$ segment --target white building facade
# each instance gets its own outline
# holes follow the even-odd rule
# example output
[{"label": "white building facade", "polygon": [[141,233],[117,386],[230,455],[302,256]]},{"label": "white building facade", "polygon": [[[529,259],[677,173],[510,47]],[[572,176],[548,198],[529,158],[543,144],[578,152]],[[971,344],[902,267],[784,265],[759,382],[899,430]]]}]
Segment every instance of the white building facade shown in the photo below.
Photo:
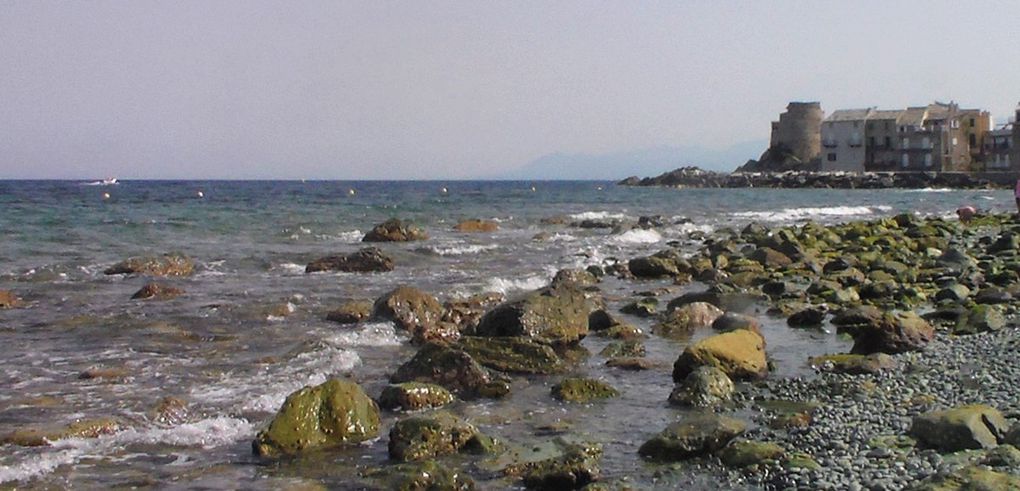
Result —
[{"label": "white building facade", "polygon": [[820,170],[826,172],[864,172],[867,155],[865,143],[865,132],[868,119],[874,112],[874,108],[862,109],[837,110],[823,121],[821,131],[821,163]]}]

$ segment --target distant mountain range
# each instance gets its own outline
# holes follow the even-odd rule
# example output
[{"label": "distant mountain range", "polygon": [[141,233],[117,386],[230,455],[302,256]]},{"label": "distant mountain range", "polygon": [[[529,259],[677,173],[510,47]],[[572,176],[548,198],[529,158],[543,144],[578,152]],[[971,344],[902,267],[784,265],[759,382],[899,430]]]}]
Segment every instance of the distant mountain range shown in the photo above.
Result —
[{"label": "distant mountain range", "polygon": [[630,176],[649,177],[684,166],[696,166],[707,170],[732,171],[750,159],[756,159],[768,146],[767,141],[752,141],[736,144],[720,150],[689,146],[660,146],[638,149],[632,149],[600,154],[573,154],[555,153],[542,156],[520,168],[492,177],[498,179],[581,180],[585,179],[606,180],[618,180]]}]

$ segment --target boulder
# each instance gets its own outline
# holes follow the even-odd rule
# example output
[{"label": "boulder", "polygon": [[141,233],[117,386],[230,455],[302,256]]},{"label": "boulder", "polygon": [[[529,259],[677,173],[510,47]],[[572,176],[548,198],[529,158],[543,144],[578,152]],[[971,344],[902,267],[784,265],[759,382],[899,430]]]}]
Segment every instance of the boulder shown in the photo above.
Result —
[{"label": "boulder", "polygon": [[587,378],[565,378],[560,383],[553,386],[551,393],[553,397],[564,402],[583,403],[587,403],[599,399],[603,399],[616,397],[620,394],[616,389],[603,381]]},{"label": "boulder", "polygon": [[22,302],[14,293],[8,290],[0,290],[0,310],[17,308],[21,306]]},{"label": "boulder", "polygon": [[600,355],[607,358],[626,357],[644,357],[646,353],[646,348],[642,342],[634,340],[622,341],[613,342],[607,345],[600,351]]},{"label": "boulder", "polygon": [[518,476],[522,478],[525,486],[529,489],[545,491],[555,491],[579,489],[598,480],[600,474],[599,461],[602,455],[602,448],[599,444],[577,443],[570,443],[559,439],[552,443],[557,447],[554,452],[556,455],[543,459],[514,463],[504,468],[503,473],[508,476]]},{"label": "boulder", "polygon": [[679,384],[674,388],[668,399],[671,404],[679,406],[709,407],[728,400],[732,397],[735,387],[730,378],[720,369],[709,366],[703,366],[695,369]]},{"label": "boulder", "polygon": [[743,441],[734,441],[719,452],[719,458],[726,466],[739,468],[750,467],[765,463],[769,461],[779,461],[785,456],[786,452],[781,446],[771,442]]},{"label": "boulder", "polygon": [[755,250],[748,258],[759,263],[766,268],[773,270],[782,268],[788,266],[794,262],[785,254],[769,247],[763,247]]},{"label": "boulder", "polygon": [[372,314],[374,302],[370,300],[352,300],[344,303],[337,308],[327,313],[326,320],[342,324],[354,324],[368,319]]},{"label": "boulder", "polygon": [[736,419],[711,413],[696,413],[672,424],[657,435],[643,444],[639,449],[640,455],[651,460],[669,462],[680,461],[712,453],[724,447],[734,438],[744,433],[746,429],[746,423]]},{"label": "boulder", "polygon": [[877,374],[883,371],[894,369],[897,365],[896,359],[884,353],[873,353],[868,355],[854,354],[833,354],[814,357],[809,358],[809,364],[816,370],[823,372],[843,373],[852,375],[869,374]]},{"label": "boulder", "polygon": [[379,433],[380,418],[379,409],[375,402],[367,396],[359,385],[354,382],[332,379],[320,385],[301,389],[289,395],[280,410],[266,429],[258,433],[253,443],[254,455],[270,457],[300,453],[307,450],[360,442],[377,437]]},{"label": "boulder", "polygon": [[464,298],[452,298],[443,303],[444,309],[441,322],[447,323],[457,326],[458,330],[465,334],[473,333],[480,319],[487,310],[505,300],[503,294],[495,292],[487,292]]},{"label": "boulder", "polygon": [[676,260],[672,257],[661,255],[651,255],[653,256],[640,257],[631,259],[628,263],[628,269],[636,278],[657,278],[677,276],[680,272]]},{"label": "boulder", "polygon": [[567,367],[553,349],[549,346],[529,338],[519,337],[507,337],[495,338],[471,336],[460,339],[456,347],[463,350],[483,366],[503,372],[521,374],[550,374],[562,372]]},{"label": "boulder", "polygon": [[190,276],[194,270],[194,263],[191,258],[177,253],[171,253],[161,256],[155,256],[133,257],[109,267],[103,273],[107,275],[126,274],[143,274],[153,276]]},{"label": "boulder", "polygon": [[883,313],[883,311],[877,307],[869,305],[862,305],[849,308],[837,313],[832,319],[831,323],[836,326],[840,332],[845,332],[851,335],[868,326],[880,323]]},{"label": "boulder", "polygon": [[385,254],[380,249],[373,247],[367,247],[347,255],[331,255],[310,262],[306,267],[306,273],[327,271],[346,272],[386,272],[394,270],[394,262],[392,258]]},{"label": "boulder", "polygon": [[881,314],[881,318],[876,322],[860,327],[854,336],[854,343],[851,352],[857,354],[869,354],[879,352],[890,354],[895,354],[923,349],[934,337],[934,329],[929,323],[912,311],[894,311]]},{"label": "boulder", "polygon": [[454,230],[458,232],[473,233],[485,233],[494,232],[499,229],[499,225],[495,221],[476,219],[468,219],[460,222],[454,226]]},{"label": "boulder", "polygon": [[378,402],[382,409],[393,410],[416,411],[441,407],[453,402],[455,398],[448,390],[441,386],[427,383],[411,382],[390,385],[383,389]]},{"label": "boulder", "polygon": [[417,339],[433,340],[441,337],[433,335],[437,328],[443,312],[443,307],[434,296],[412,287],[406,286],[399,286],[374,301],[372,317],[393,321],[397,327],[410,333]]},{"label": "boulder", "polygon": [[693,330],[711,325],[724,313],[721,309],[707,302],[693,302],[681,306],[663,315],[659,322],[652,328],[655,334],[665,337],[688,337]]},{"label": "boulder", "polygon": [[481,433],[475,426],[457,417],[445,412],[406,418],[395,423],[389,433],[388,453],[391,459],[398,461],[420,461],[440,456],[461,452],[483,454],[492,449],[493,441]]},{"label": "boulder", "polygon": [[801,328],[820,327],[822,324],[829,309],[822,306],[811,306],[799,310],[795,312],[787,319],[787,323],[790,327]]},{"label": "boulder", "polygon": [[463,473],[446,467],[432,460],[428,460],[421,462],[415,462],[403,463],[388,467],[387,479],[377,488],[371,489],[387,489],[397,491],[443,490],[454,491],[472,491],[476,489],[475,481],[469,476]]},{"label": "boulder", "polygon": [[658,303],[658,299],[651,297],[644,297],[621,307],[620,312],[641,317],[651,317],[656,314]]},{"label": "boulder", "polygon": [[736,380],[761,379],[769,372],[765,352],[765,340],[761,335],[747,330],[737,330],[708,337],[688,346],[674,363],[673,378],[674,382],[681,382],[698,367],[709,366],[719,368],[731,378]]},{"label": "boulder", "polygon": [[641,371],[654,369],[659,367],[659,364],[651,360],[641,357],[618,357],[607,360],[605,364],[608,367],[618,368],[631,371]]},{"label": "boulder", "polygon": [[1001,413],[996,409],[986,405],[975,404],[945,410],[928,412],[914,417],[910,432],[919,442],[946,452],[952,452],[970,449],[988,449],[996,447],[999,443],[1004,441],[1009,425]]},{"label": "boulder", "polygon": [[958,335],[969,334],[999,330],[1005,326],[1006,321],[1001,308],[997,305],[981,304],[977,304],[970,308],[965,315],[960,318],[954,328],[953,333]]},{"label": "boulder", "polygon": [[391,383],[420,382],[437,384],[463,397],[476,397],[488,394],[496,382],[482,366],[467,353],[462,350],[436,343],[426,343],[415,355],[412,359],[400,366],[390,379]]},{"label": "boulder", "polygon": [[713,321],[712,325],[712,329],[719,332],[729,332],[742,329],[754,332],[761,335],[761,323],[755,318],[748,315],[731,312],[726,312]]},{"label": "boulder", "polygon": [[578,287],[582,288],[594,286],[599,283],[599,278],[589,271],[581,269],[560,269],[554,276],[549,285],[554,287],[564,285]]},{"label": "boulder", "polygon": [[480,320],[475,333],[480,336],[525,336],[547,344],[562,345],[577,343],[588,334],[588,318],[594,307],[583,290],[567,285],[556,287],[548,287],[528,294],[521,298],[501,304],[486,313]]},{"label": "boulder", "polygon": [[156,283],[148,283],[135,293],[130,299],[144,299],[167,300],[177,297],[184,294],[184,290],[170,286]]},{"label": "boulder", "polygon": [[399,219],[395,218],[391,218],[385,222],[376,226],[367,233],[362,240],[364,242],[397,242],[427,240],[428,236],[423,230],[409,223],[405,223]]},{"label": "boulder", "polygon": [[989,286],[980,290],[974,297],[974,301],[979,304],[1007,304],[1013,302],[1013,295],[1007,291],[993,286]]},{"label": "boulder", "polygon": [[66,425],[34,426],[19,429],[0,437],[0,444],[6,444],[22,446],[46,446],[57,440],[72,438],[96,438],[102,435],[112,434],[124,428],[124,424],[117,418],[96,418],[94,419],[80,419]]},{"label": "boulder", "polygon": [[937,302],[945,302],[960,303],[967,299],[971,294],[970,289],[965,285],[954,283],[954,284],[947,286],[936,293],[934,300]]}]

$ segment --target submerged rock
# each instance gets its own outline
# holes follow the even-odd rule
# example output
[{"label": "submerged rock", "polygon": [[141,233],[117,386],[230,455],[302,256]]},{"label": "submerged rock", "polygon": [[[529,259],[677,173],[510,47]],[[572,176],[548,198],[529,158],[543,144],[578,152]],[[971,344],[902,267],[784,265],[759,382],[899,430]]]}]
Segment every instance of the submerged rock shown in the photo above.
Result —
[{"label": "submerged rock", "polygon": [[441,407],[453,402],[455,398],[448,390],[441,386],[435,384],[415,382],[408,382],[387,386],[379,397],[379,406],[384,409],[393,410],[416,411]]},{"label": "submerged rock", "polygon": [[929,412],[914,417],[910,432],[919,442],[946,452],[953,452],[966,449],[993,448],[1003,441],[1009,428],[1008,423],[999,411],[989,406],[976,404],[946,410]]},{"label": "submerged rock", "polygon": [[674,382],[680,382],[699,366],[712,366],[720,369],[733,379],[742,380],[763,378],[769,372],[765,352],[765,342],[763,337],[756,333],[741,329],[708,337],[688,346],[674,364],[673,376]]},{"label": "submerged rock", "polygon": [[306,387],[289,395],[267,429],[259,432],[252,444],[255,455],[270,457],[299,453],[306,450],[361,442],[378,436],[380,423],[379,409],[375,402],[367,396],[357,383],[335,379],[314,387]]},{"label": "submerged rock", "polygon": [[362,242],[397,242],[427,240],[428,236],[423,230],[409,223],[406,223],[396,218],[392,218],[381,224],[377,225],[364,236]]},{"label": "submerged rock", "polygon": [[575,443],[569,443],[558,439],[554,443],[558,448],[558,455],[540,460],[521,462],[509,465],[503,471],[504,475],[521,477],[526,487],[530,489],[554,491],[574,489],[580,489],[598,480],[600,474],[599,461],[602,455],[602,448],[599,444]]},{"label": "submerged rock", "polygon": [[616,397],[620,394],[618,391],[607,383],[602,381],[588,378],[565,378],[558,384],[554,386],[551,391],[552,396],[557,399],[565,402],[584,403],[590,402],[594,400]]},{"label": "submerged rock", "polygon": [[8,290],[0,290],[0,310],[5,309],[11,309],[20,307],[22,305],[22,301],[12,292]]},{"label": "submerged rock", "polygon": [[588,334],[588,318],[594,307],[583,290],[567,285],[554,288],[546,288],[530,293],[519,299],[503,303],[491,310],[482,317],[476,329],[476,334],[480,336],[523,336],[533,338],[544,343],[556,345],[576,343]]},{"label": "submerged rock", "polygon": [[305,272],[310,273],[326,271],[347,272],[386,272],[394,270],[394,262],[391,257],[383,253],[380,249],[373,247],[367,247],[350,254],[342,255],[333,255],[314,260],[306,266]]},{"label": "submerged rock", "polygon": [[643,444],[639,449],[639,455],[652,460],[670,462],[679,461],[712,453],[724,447],[734,438],[744,433],[746,424],[736,419],[711,413],[696,413],[670,425],[657,435]]},{"label": "submerged rock", "polygon": [[14,431],[0,438],[0,444],[8,444],[22,446],[45,446],[54,441],[71,438],[96,438],[100,436],[115,433],[124,428],[124,424],[117,418],[97,418],[95,419],[80,419],[64,426],[32,426]]},{"label": "submerged rock", "polygon": [[107,275],[126,274],[144,274],[154,276],[190,276],[194,270],[194,263],[192,259],[181,254],[172,253],[161,256],[155,256],[133,257],[109,267],[103,273]]},{"label": "submerged rock", "polygon": [[327,313],[326,320],[342,324],[353,324],[358,323],[367,319],[371,316],[374,304],[371,300],[356,300],[346,302],[338,307],[338,308]]},{"label": "submerged rock", "polygon": [[418,461],[460,452],[480,453],[490,453],[494,444],[491,439],[480,433],[475,426],[448,413],[440,412],[434,414],[412,417],[401,420],[394,424],[389,433],[388,453],[391,459],[399,461]]},{"label": "submerged rock", "polygon": [[130,299],[144,299],[167,300],[172,299],[184,294],[184,290],[170,286],[156,283],[148,283],[135,293]]},{"label": "submerged rock", "polygon": [[679,384],[673,390],[668,399],[671,404],[679,406],[708,407],[729,400],[736,388],[725,372],[717,368],[709,366],[702,366],[693,371]]},{"label": "submerged rock", "polygon": [[495,232],[499,229],[499,225],[495,221],[476,219],[468,219],[460,222],[454,226],[454,230],[458,232],[477,233]]}]

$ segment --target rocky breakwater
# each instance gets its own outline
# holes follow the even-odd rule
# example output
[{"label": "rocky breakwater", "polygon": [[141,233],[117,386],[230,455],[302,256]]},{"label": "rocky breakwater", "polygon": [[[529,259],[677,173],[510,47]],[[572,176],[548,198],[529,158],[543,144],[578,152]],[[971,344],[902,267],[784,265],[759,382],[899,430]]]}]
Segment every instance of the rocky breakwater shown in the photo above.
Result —
[{"label": "rocky breakwater", "polygon": [[[692,416],[709,419],[677,422],[647,442],[640,452],[653,460],[675,460],[707,455],[719,456],[732,486],[751,484],[772,489],[1020,489],[1020,399],[1015,394],[1020,378],[1016,357],[1020,346],[1017,296],[1020,292],[1020,221],[1011,215],[986,216],[967,223],[902,215],[874,221],[825,226],[812,223],[771,229],[754,223],[741,230],[716,233],[694,256],[683,257],[671,249],[629,262],[635,276],[669,277],[679,284],[698,279],[708,287],[673,299],[661,317],[662,332],[674,335],[710,323],[715,328],[737,328],[689,345],[673,368],[678,386],[670,400],[677,405],[748,411],[755,425],[746,428],[725,419],[728,415]],[[724,308],[750,298],[769,306],[769,315],[787,319],[789,329],[834,330],[854,340],[850,352],[804,358],[804,363],[818,369],[816,377],[764,378],[752,322],[703,308],[698,301]],[[736,332],[748,340],[744,360],[755,362],[740,368],[717,354],[703,354],[709,346],[735,351],[737,343],[717,341]],[[731,389],[726,378],[758,381]]]},{"label": "rocky breakwater", "polygon": [[961,172],[867,172],[857,173],[801,171],[769,172],[743,172],[723,173],[703,170],[697,167],[683,167],[657,176],[641,178],[634,176],[622,180],[617,184],[631,186],[658,186],[688,188],[736,188],[755,187],[778,188],[821,188],[866,189],[902,188],[914,189],[933,188],[979,189],[996,187],[996,183]]}]

